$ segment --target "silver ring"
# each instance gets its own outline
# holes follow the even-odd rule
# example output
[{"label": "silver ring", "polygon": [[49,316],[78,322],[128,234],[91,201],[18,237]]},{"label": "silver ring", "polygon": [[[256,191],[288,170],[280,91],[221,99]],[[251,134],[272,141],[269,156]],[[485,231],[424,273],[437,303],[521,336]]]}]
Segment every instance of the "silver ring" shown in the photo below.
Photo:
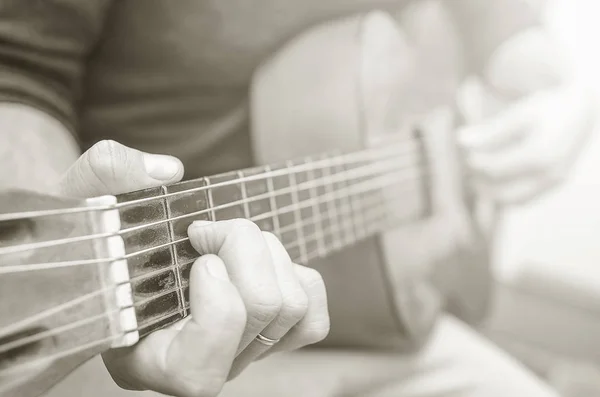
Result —
[{"label": "silver ring", "polygon": [[279,339],[273,339],[266,337],[263,335],[259,333],[255,338],[256,340],[264,345],[268,346],[272,346],[279,342],[281,340]]}]

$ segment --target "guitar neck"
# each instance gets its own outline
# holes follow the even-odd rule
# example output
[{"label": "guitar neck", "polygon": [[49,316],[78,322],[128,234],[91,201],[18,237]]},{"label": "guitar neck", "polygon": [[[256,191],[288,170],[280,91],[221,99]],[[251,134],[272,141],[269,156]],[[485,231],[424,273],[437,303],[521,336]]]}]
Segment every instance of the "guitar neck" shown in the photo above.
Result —
[{"label": "guitar neck", "polygon": [[400,223],[423,216],[426,210],[427,184],[424,177],[423,154],[418,139],[407,142],[399,142],[385,147],[342,155],[325,155],[277,165],[257,167],[213,176],[119,196],[122,235],[124,239],[137,317],[141,336],[186,317],[189,312],[189,275],[192,264],[199,256],[188,241],[187,229],[192,222],[198,220],[214,221],[240,218],[251,219],[263,230],[272,232],[281,240],[294,262],[305,264],[315,258],[325,256]]}]

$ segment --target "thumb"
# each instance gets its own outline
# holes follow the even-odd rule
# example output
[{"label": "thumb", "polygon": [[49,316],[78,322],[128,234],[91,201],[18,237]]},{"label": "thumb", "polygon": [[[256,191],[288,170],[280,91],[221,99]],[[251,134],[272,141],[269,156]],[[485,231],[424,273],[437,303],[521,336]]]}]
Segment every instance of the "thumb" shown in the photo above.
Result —
[{"label": "thumb", "polygon": [[186,396],[217,395],[228,376],[246,324],[246,312],[244,304],[236,288],[230,281],[225,265],[216,255],[205,255],[196,260],[190,272],[189,295],[191,316],[177,323],[150,334],[133,347],[123,350],[110,350],[103,355],[110,373],[121,387],[140,390],[149,389],[168,395]]},{"label": "thumb", "polygon": [[61,180],[59,189],[62,194],[74,197],[90,197],[107,194],[117,194],[169,184],[179,181],[183,175],[183,165],[177,158],[170,156],[145,153],[110,140],[105,140],[97,143],[84,153],[69,169]]}]

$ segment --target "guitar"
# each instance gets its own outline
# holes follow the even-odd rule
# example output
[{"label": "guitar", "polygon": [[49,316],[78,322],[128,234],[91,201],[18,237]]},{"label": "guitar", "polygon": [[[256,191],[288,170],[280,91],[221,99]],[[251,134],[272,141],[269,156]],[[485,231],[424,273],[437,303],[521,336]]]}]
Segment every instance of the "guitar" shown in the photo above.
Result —
[{"label": "guitar", "polygon": [[[0,311],[0,396],[38,396],[89,358],[109,349],[132,345],[148,334],[189,315],[188,277],[191,266],[198,255],[188,242],[186,230],[191,221],[248,218],[280,238],[293,260],[319,269],[328,287],[332,325],[331,334],[323,345],[403,349],[415,348],[425,339],[436,315],[415,305],[415,299],[427,299],[416,280],[427,278],[434,264],[454,258],[469,262],[487,259],[477,229],[465,201],[458,156],[454,146],[452,112],[446,107],[394,110],[411,102],[407,93],[418,91],[409,49],[392,20],[379,12],[318,26],[295,39],[258,69],[253,79],[250,97],[254,146],[260,166],[133,193],[80,200],[10,190],[0,195],[0,299],[4,302]],[[430,295],[440,305],[445,304],[438,296]]]}]

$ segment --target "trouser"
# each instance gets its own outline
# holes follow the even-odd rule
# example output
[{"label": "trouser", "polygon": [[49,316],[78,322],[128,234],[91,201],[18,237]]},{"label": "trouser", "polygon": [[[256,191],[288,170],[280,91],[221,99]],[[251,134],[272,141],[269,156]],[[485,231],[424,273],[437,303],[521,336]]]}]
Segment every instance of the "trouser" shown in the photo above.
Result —
[{"label": "trouser", "polygon": [[[365,351],[320,350],[312,349],[289,353],[276,354],[253,364],[238,378],[226,385],[220,397],[335,397],[339,396],[382,397],[557,397],[558,395],[519,363],[464,324],[451,317],[445,317],[440,320],[429,343],[417,353],[411,355]],[[129,392],[119,389],[111,380],[99,357],[86,364],[44,397],[131,397],[135,396],[154,397],[159,395],[151,392]]]},{"label": "trouser", "polygon": [[250,366],[240,377],[226,385],[220,397],[320,397],[343,396],[390,397],[558,397],[556,393],[522,365],[464,324],[454,318],[447,316],[440,320],[429,343],[416,354],[409,355],[366,351],[347,351],[314,349],[290,353],[273,355]]}]

